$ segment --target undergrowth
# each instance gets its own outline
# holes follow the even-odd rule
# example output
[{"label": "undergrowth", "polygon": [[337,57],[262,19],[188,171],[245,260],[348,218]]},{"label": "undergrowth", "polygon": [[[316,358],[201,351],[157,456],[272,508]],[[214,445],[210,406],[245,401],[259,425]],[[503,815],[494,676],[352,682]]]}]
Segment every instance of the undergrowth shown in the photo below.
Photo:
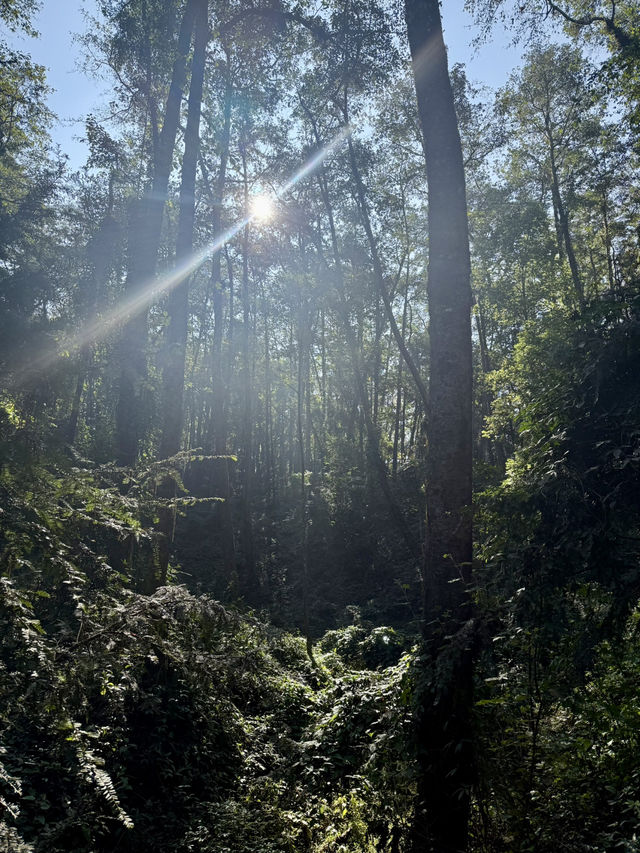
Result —
[{"label": "undergrowth", "polygon": [[214,853],[278,853],[398,850],[411,801],[412,779],[407,760],[410,709],[407,676],[410,659],[393,629],[347,629],[326,635],[310,662],[304,640],[179,586],[163,586],[146,595],[138,592],[141,577],[153,578],[157,559],[156,501],[153,484],[162,471],[132,472],[110,467],[99,468],[57,452],[39,453],[32,426],[3,417],[4,464],[0,474],[2,529],[0,541],[0,808],[0,849],[38,853],[109,851],[198,851]]}]

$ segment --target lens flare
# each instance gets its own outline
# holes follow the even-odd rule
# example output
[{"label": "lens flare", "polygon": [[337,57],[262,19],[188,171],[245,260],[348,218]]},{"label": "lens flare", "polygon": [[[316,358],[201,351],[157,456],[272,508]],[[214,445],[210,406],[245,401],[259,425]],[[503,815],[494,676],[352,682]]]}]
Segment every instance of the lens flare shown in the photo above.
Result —
[{"label": "lens flare", "polygon": [[[274,197],[262,194],[253,198],[248,215],[188,257],[177,263],[174,268],[136,288],[135,294],[126,296],[108,313],[102,316],[77,333],[66,336],[57,342],[55,351],[40,352],[26,365],[14,375],[14,384],[21,384],[29,373],[47,370],[58,360],[77,350],[102,340],[117,327],[148,307],[191,275],[253,220],[267,222],[275,213]],[[306,162],[275,194],[275,199],[281,199],[299,182],[318,168],[327,157],[334,152],[351,133],[350,127],[346,126],[325,146]]]},{"label": "lens flare", "polygon": [[261,223],[267,223],[275,216],[275,206],[272,198],[265,194],[261,194],[256,196],[251,200],[250,207],[251,218]]}]

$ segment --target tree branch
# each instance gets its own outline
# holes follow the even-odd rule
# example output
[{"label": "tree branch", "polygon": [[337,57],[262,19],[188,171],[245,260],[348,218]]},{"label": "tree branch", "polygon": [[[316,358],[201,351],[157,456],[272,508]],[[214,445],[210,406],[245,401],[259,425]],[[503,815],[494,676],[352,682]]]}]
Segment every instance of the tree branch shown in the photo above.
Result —
[{"label": "tree branch", "polygon": [[619,49],[623,50],[633,45],[635,41],[627,32],[615,23],[615,2],[611,2],[611,16],[609,17],[602,15],[589,15],[578,18],[571,15],[557,4],[554,0],[546,0],[548,7],[551,12],[561,16],[566,21],[580,27],[590,26],[596,23],[600,23],[604,26],[608,34],[612,35],[618,45]]},{"label": "tree branch", "polygon": [[329,40],[331,35],[319,17],[308,17],[298,12],[284,11],[276,6],[267,6],[243,10],[232,17],[218,28],[221,35],[229,35],[236,26],[252,17],[260,17],[270,19],[279,28],[284,29],[287,21],[297,23],[308,29],[317,41],[322,44]]}]

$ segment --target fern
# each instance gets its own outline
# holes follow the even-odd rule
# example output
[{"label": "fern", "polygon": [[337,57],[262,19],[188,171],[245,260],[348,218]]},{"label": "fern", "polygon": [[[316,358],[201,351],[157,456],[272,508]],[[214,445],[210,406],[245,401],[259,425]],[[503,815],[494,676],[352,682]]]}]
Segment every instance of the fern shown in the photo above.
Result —
[{"label": "fern", "polygon": [[116,789],[110,776],[103,768],[104,760],[79,743],[77,751],[79,773],[88,784],[94,787],[99,796],[110,808],[123,827],[127,829],[134,829],[134,823],[122,807]]}]

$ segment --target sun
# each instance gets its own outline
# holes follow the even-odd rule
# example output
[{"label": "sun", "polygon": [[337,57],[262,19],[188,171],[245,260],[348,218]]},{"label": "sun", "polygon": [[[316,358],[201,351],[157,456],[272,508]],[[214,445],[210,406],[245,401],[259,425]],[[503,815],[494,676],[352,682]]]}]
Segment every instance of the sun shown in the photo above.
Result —
[{"label": "sun", "polygon": [[250,210],[252,218],[260,222],[267,222],[272,219],[275,213],[275,207],[272,198],[265,194],[261,194],[253,197],[251,201]]}]

